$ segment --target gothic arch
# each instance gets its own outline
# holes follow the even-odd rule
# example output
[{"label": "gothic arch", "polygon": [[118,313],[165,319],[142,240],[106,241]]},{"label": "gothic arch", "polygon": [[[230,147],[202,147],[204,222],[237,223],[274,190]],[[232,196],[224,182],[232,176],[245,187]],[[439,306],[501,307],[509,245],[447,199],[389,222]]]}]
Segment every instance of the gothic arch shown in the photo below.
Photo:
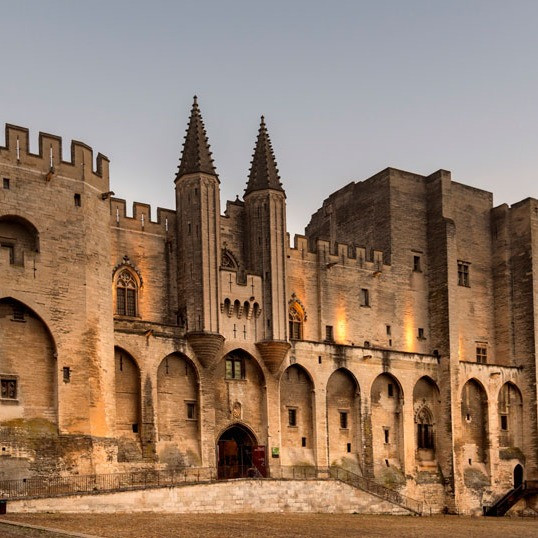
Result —
[{"label": "gothic arch", "polygon": [[377,476],[387,467],[395,467],[402,470],[403,464],[403,447],[404,439],[402,409],[403,397],[403,391],[397,378],[388,372],[384,372],[376,377],[371,386],[371,416],[374,472]]},{"label": "gothic arch", "polygon": [[282,465],[292,465],[307,461],[314,464],[314,401],[313,397],[314,385],[311,377],[307,370],[300,365],[295,364],[288,367],[283,373],[280,379],[280,407],[281,415],[282,461]]},{"label": "gothic arch", "polygon": [[499,447],[506,447],[523,448],[523,398],[521,392],[515,383],[508,381],[501,386],[498,395],[498,409],[499,431]]},{"label": "gothic arch", "polygon": [[113,296],[115,307],[115,315],[135,317],[139,316],[139,309],[140,289],[142,285],[142,279],[139,272],[134,266],[123,263],[116,267],[113,273],[114,289]]},{"label": "gothic arch", "polygon": [[24,252],[31,252],[35,253],[39,252],[39,233],[36,227],[27,219],[17,215],[6,215],[0,216],[0,244],[2,248],[9,250],[9,264],[23,266],[24,264]]},{"label": "gothic arch", "polygon": [[115,383],[116,405],[116,432],[118,436],[138,440],[141,427],[141,377],[139,365],[133,356],[128,352],[122,348],[115,346]]},{"label": "gothic arch", "polygon": [[338,464],[345,460],[360,468],[361,441],[360,418],[360,387],[353,373],[345,368],[340,368],[332,372],[327,382],[326,397],[328,432],[329,464]]},{"label": "gothic arch", "polygon": [[488,420],[488,401],[487,394],[482,384],[475,378],[471,378],[462,386],[461,407],[462,433],[463,457],[464,465],[472,466],[476,463],[483,464],[487,462],[487,449],[489,446],[488,431],[489,433]]},{"label": "gothic arch", "polygon": [[288,308],[289,334],[289,338],[292,340],[302,340],[304,335],[304,323],[307,318],[306,311],[300,300],[295,297],[293,293],[293,298],[289,301]]},{"label": "gothic arch", "polygon": [[56,345],[49,327],[35,311],[23,302],[10,297],[0,298],[0,355],[2,362],[0,374],[2,399],[11,400],[11,405],[2,407],[2,419],[7,419],[26,418],[24,419],[40,418],[57,425],[57,376]]},{"label": "gothic arch", "polygon": [[422,376],[416,383],[413,390],[413,407],[415,430],[415,455],[416,459],[419,464],[435,460],[437,452],[437,424],[439,420],[440,408],[440,394],[438,386],[432,378],[428,376]]},{"label": "gothic arch", "polygon": [[160,460],[173,466],[196,465],[201,461],[200,444],[200,409],[199,386],[199,374],[195,364],[188,357],[183,354],[175,352],[168,355],[162,360],[157,369],[157,420],[159,439],[158,449]]}]

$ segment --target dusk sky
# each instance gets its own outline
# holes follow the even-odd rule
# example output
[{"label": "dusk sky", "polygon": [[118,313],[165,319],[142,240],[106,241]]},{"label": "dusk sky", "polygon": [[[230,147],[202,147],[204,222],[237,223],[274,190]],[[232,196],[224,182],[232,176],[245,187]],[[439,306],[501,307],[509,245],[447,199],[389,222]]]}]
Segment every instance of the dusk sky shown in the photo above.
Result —
[{"label": "dusk sky", "polygon": [[152,204],[154,217],[156,207],[175,207],[173,184],[194,93],[198,96],[221,184],[221,203],[243,194],[261,113],[265,115],[287,197],[289,232],[302,233],[310,217],[328,195],[349,182],[364,179],[389,166],[427,175],[441,168],[452,170],[452,179],[493,192],[495,205],[538,195],[538,1],[277,1],[268,2],[246,1],[14,1],[0,0],[0,44],[2,48],[0,95],[0,121],[30,128],[32,151],[37,151],[37,132],[44,131],[63,137],[66,159],[71,138],[85,142],[111,159],[111,187],[118,197]]}]

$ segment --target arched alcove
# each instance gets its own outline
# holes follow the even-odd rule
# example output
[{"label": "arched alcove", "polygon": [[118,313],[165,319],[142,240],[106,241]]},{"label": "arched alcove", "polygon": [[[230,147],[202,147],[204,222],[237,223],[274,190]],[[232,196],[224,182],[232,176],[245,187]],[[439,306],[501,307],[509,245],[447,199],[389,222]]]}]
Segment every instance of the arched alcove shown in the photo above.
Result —
[{"label": "arched alcove", "polygon": [[200,413],[198,383],[198,374],[194,365],[187,357],[178,353],[174,353],[164,358],[159,365],[157,373],[157,419],[159,439],[158,451],[160,460],[176,467],[186,465],[199,465],[201,460],[200,456]]},{"label": "arched alcove", "polygon": [[382,373],[374,380],[371,390],[371,414],[374,472],[376,474],[388,467],[402,468],[403,454],[403,439],[402,408],[403,394],[400,383],[392,374]]},{"label": "arched alcove", "polygon": [[464,465],[472,466],[474,463],[481,464],[486,463],[487,458],[488,438],[488,422],[487,395],[482,385],[476,379],[471,379],[463,385],[462,394],[461,412],[462,422],[462,436]]},{"label": "arched alcove", "polygon": [[499,429],[499,446],[505,448],[510,447],[523,449],[523,402],[521,393],[517,386],[511,382],[507,382],[500,388],[498,399]]},{"label": "arched alcove", "polygon": [[124,437],[138,441],[141,427],[141,390],[140,373],[138,365],[132,356],[122,348],[115,347],[115,383],[116,405],[116,432],[119,437]]},{"label": "arched alcove", "polygon": [[0,247],[2,251],[8,250],[8,260],[10,264],[23,266],[25,253],[34,253],[39,252],[39,234],[36,227],[29,221],[19,216],[13,215],[0,216]]},{"label": "arched alcove", "polygon": [[281,413],[282,465],[292,465],[305,462],[314,463],[313,394],[313,385],[310,375],[302,366],[296,364],[287,368],[282,375],[280,382],[280,395]]},{"label": "arched alcove", "polygon": [[340,368],[332,373],[327,383],[326,397],[327,407],[329,461],[330,465],[340,465],[345,459],[349,464],[360,466],[361,437],[360,432],[360,389],[355,377],[346,368]]},{"label": "arched alcove", "polygon": [[416,382],[413,392],[413,408],[415,428],[415,456],[418,464],[424,464],[435,461],[438,448],[437,431],[437,425],[439,421],[439,417],[440,393],[437,385],[431,378],[424,376]]},{"label": "arched alcove", "polygon": [[57,425],[57,362],[55,358],[55,345],[49,329],[42,319],[24,303],[12,298],[1,298],[0,303],[0,385],[2,402],[0,404],[0,421],[18,418],[29,419],[40,418]]}]

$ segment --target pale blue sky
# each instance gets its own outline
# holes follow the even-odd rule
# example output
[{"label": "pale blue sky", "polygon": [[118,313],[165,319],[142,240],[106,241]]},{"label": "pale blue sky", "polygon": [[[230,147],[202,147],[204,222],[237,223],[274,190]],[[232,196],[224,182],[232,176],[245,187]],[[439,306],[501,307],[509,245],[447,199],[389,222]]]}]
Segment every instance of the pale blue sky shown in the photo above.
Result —
[{"label": "pale blue sky", "polygon": [[494,192],[495,203],[513,203],[529,196],[538,197],[538,1],[278,1],[39,1],[0,0],[0,122],[30,127],[34,151],[39,130],[83,141],[111,158],[111,186],[118,197],[174,208],[173,182],[193,95],[197,93],[220,177],[222,202],[243,193],[260,116],[265,114],[287,196],[289,231],[300,233],[325,197],[350,181],[364,179],[389,165],[427,175],[440,168],[452,170],[452,179]]}]

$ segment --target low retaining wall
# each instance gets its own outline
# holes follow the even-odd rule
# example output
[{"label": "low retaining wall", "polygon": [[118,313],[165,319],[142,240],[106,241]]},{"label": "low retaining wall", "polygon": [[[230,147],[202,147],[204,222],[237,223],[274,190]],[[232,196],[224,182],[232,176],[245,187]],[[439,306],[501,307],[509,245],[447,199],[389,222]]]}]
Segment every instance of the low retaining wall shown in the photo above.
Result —
[{"label": "low retaining wall", "polygon": [[334,480],[258,480],[248,479],[212,483],[88,495],[78,495],[52,498],[8,501],[7,513],[49,512],[75,513],[79,512],[98,513],[137,512],[194,513],[301,512],[382,514],[393,514],[410,515],[408,511],[368,493]]}]

